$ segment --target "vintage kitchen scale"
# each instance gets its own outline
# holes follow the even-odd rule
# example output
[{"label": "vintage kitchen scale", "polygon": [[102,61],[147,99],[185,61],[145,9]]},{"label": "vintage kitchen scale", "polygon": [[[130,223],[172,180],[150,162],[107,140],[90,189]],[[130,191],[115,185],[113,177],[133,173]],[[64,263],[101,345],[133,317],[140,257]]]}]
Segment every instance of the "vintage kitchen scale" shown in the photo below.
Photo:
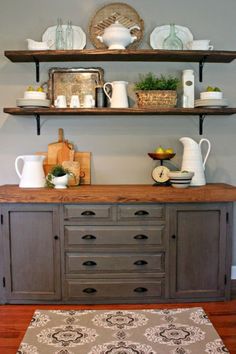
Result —
[{"label": "vintage kitchen scale", "polygon": [[154,186],[168,186],[170,185],[169,178],[169,174],[170,170],[165,166],[163,165],[163,161],[172,159],[175,155],[175,153],[148,153],[149,157],[150,157],[154,160],[156,160],[160,161],[160,165],[155,167],[152,172],[152,177],[154,180],[155,181]]}]

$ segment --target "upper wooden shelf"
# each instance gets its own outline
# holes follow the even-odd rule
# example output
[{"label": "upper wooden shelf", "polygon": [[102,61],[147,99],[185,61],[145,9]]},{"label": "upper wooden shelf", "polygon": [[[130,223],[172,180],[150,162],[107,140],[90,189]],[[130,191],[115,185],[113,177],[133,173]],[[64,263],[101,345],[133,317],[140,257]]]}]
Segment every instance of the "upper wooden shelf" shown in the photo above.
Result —
[{"label": "upper wooden shelf", "polygon": [[191,50],[176,51],[174,50],[159,50],[147,49],[127,50],[129,49],[121,50],[111,50],[89,49],[83,50],[39,50],[35,51],[25,50],[11,50],[5,51],[5,56],[13,62],[42,62],[87,61],[139,61],[162,62],[198,62],[221,63],[229,63],[236,59],[236,51],[213,51]]}]

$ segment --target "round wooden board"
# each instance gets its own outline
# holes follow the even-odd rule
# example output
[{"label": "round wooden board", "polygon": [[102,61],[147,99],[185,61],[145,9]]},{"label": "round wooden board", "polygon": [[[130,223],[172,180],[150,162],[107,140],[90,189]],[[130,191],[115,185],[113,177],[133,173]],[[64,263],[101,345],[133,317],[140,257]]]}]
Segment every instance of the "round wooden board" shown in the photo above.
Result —
[{"label": "round wooden board", "polygon": [[131,30],[131,34],[137,36],[137,40],[126,47],[130,49],[138,47],[143,38],[144,32],[144,21],[140,17],[136,10],[130,6],[124,3],[117,3],[119,2],[106,5],[99,9],[92,18],[90,22],[89,29],[89,33],[90,39],[95,48],[102,49],[108,48],[104,44],[100,42],[97,38],[98,35],[103,35],[105,29],[117,21],[126,27],[129,28],[135,25],[139,26],[141,30],[135,29]]}]

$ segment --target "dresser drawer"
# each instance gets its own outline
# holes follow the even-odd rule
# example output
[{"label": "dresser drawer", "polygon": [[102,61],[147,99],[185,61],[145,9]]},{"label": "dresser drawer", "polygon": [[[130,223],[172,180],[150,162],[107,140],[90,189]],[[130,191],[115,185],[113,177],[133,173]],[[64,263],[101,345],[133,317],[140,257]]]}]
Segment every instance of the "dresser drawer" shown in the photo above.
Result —
[{"label": "dresser drawer", "polygon": [[123,280],[125,279],[107,280],[97,280],[93,279],[89,280],[82,280],[66,279],[66,300],[80,300],[91,302],[95,302],[100,299],[104,299],[103,303],[111,303],[115,300],[119,301],[136,299],[141,302],[146,299],[151,298],[156,299],[164,297],[164,279],[140,279],[142,280],[135,279]]},{"label": "dresser drawer", "polygon": [[64,219],[66,220],[70,220],[77,219],[85,221],[86,220],[90,221],[95,220],[112,220],[112,206],[110,205],[65,205],[64,208]]},{"label": "dresser drawer", "polygon": [[148,254],[143,253],[139,254],[127,253],[128,254],[120,253],[109,254],[103,253],[96,254],[92,253],[72,253],[68,252],[66,255],[66,274],[75,274],[83,272],[87,272],[92,273],[101,271],[106,272],[149,272],[164,272],[164,253]]},{"label": "dresser drawer", "polygon": [[164,242],[164,226],[139,226],[141,227],[130,226],[68,226],[70,225],[64,227],[65,239],[65,248],[75,248],[82,245],[86,246],[113,245],[117,245],[124,246],[130,245],[143,246],[148,245],[159,246],[163,246]]},{"label": "dresser drawer", "polygon": [[160,204],[161,205],[119,205],[118,208],[118,220],[122,221],[123,220],[151,220],[164,219],[164,206]]}]

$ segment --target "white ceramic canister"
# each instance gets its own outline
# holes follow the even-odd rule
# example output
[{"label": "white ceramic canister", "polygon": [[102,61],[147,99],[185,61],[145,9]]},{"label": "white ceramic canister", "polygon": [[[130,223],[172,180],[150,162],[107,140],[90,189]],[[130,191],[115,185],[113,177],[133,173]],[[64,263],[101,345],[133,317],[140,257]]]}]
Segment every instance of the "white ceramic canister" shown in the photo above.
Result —
[{"label": "white ceramic canister", "polygon": [[194,90],[195,92],[194,83],[194,74],[193,70],[191,70],[187,69],[189,70],[184,70],[182,74],[182,78],[183,94],[183,101],[182,106],[185,108],[194,108]]}]

